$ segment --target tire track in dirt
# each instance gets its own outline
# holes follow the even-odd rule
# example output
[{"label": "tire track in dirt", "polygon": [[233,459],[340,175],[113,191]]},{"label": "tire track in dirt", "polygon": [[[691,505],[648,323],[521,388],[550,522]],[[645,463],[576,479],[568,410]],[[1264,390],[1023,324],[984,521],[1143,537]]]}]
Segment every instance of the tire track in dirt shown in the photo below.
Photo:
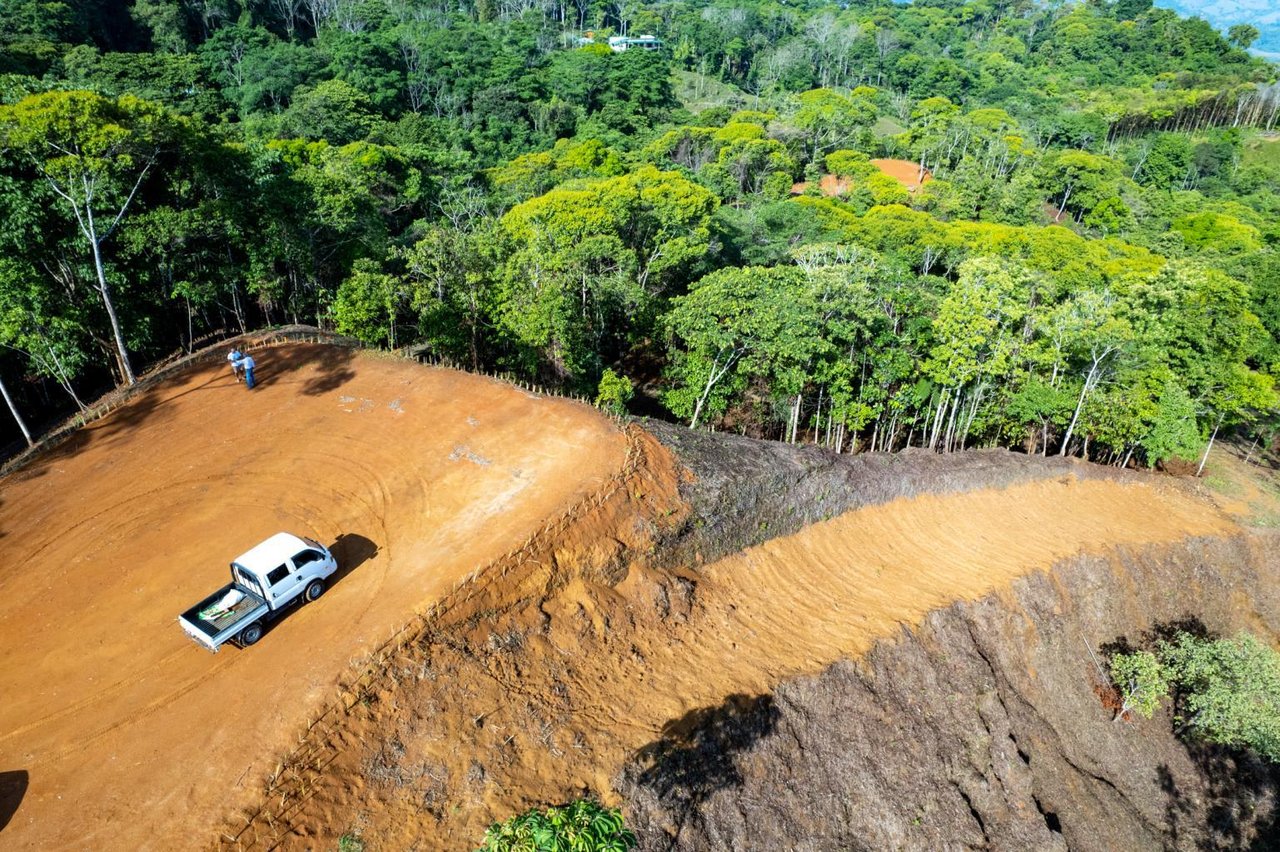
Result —
[{"label": "tire track in dirt", "polygon": [[[99,422],[42,456],[26,457],[17,473],[4,478],[5,499],[0,509],[0,706],[0,764],[26,769],[32,780],[19,810],[5,830],[5,847],[25,849],[188,846],[193,832],[212,831],[227,809],[246,804],[272,764],[349,668],[470,570],[514,546],[566,504],[597,489],[624,456],[625,441],[613,424],[589,408],[552,398],[530,397],[499,381],[321,346],[283,346],[258,353],[264,384],[249,394],[212,358],[171,369],[163,382],[138,391]],[[317,605],[297,607],[250,650],[228,649],[215,657],[189,643],[175,623],[178,612],[226,581],[227,560],[282,527],[328,542],[349,541],[353,564]],[[492,465],[449,459],[454,447],[465,442]],[[363,401],[343,411],[343,394]]]},{"label": "tire track in dirt", "polygon": [[214,846],[224,849],[275,849],[292,829],[292,820],[326,779],[326,773],[340,757],[350,736],[347,730],[359,708],[369,709],[368,697],[394,692],[400,682],[396,670],[416,664],[423,645],[440,637],[436,632],[444,619],[475,622],[480,616],[489,619],[520,604],[520,594],[514,588],[493,598],[496,607],[466,616],[472,604],[506,581],[513,571],[532,564],[545,567],[535,554],[555,544],[556,539],[580,519],[641,479],[648,480],[653,476],[637,477],[648,468],[655,451],[664,454],[663,466],[671,464],[655,441],[633,425],[622,430],[626,443],[622,465],[598,490],[584,497],[538,529],[516,548],[469,573],[444,597],[402,627],[362,665],[357,675],[340,687],[338,697],[311,720],[294,750],[280,760],[262,795],[261,803],[233,826],[224,829]]}]

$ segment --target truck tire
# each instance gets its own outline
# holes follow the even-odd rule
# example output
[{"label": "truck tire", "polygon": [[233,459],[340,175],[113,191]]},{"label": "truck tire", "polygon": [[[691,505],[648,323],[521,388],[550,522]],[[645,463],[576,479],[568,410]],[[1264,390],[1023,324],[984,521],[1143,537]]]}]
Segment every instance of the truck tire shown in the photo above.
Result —
[{"label": "truck tire", "polygon": [[312,602],[319,598],[325,591],[325,581],[318,579],[311,582],[307,587],[304,593],[304,597],[307,602]]},{"label": "truck tire", "polygon": [[239,635],[238,642],[243,647],[247,647],[257,642],[263,636],[263,629],[260,623],[255,623],[245,628]]}]

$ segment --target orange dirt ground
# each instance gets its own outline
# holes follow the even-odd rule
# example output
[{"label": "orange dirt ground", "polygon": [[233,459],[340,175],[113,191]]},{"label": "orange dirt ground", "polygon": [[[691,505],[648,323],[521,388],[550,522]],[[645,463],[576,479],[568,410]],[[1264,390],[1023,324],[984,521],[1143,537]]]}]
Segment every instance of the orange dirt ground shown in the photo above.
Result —
[{"label": "orange dirt ground", "polygon": [[872,159],[871,163],[877,167],[882,173],[902,183],[910,192],[914,192],[922,185],[932,179],[932,173],[927,169],[922,172],[919,166],[916,162],[898,159]]},{"label": "orange dirt ground", "polygon": [[[201,848],[228,814],[255,801],[275,762],[353,664],[478,567],[516,546],[567,505],[600,487],[622,465],[627,440],[612,423],[583,405],[535,396],[492,380],[338,348],[294,345],[255,352],[261,386],[250,393],[234,381],[226,364],[193,364],[0,482],[0,772],[27,771],[30,783],[0,842],[6,850]],[[257,646],[211,654],[185,639],[175,616],[228,580],[228,560],[280,528],[333,544],[343,572],[324,598],[277,621]]]},{"label": "orange dirt ground", "polygon": [[[932,179],[932,173],[926,169],[922,175],[918,164],[910,161],[894,159],[874,159],[869,161],[884,174],[900,182],[912,193],[916,192],[920,186]],[[851,183],[837,174],[827,173],[822,176],[819,182],[819,187],[823,195],[829,197],[842,196],[849,192]],[[803,195],[811,184],[807,182],[794,183],[790,191],[792,195]]]}]

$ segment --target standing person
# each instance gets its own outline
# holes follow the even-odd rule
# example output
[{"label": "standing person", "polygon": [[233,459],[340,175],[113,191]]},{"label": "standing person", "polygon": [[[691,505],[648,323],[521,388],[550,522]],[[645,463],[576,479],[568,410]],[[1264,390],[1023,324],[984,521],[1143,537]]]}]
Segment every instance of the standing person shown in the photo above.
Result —
[{"label": "standing person", "polygon": [[227,354],[227,359],[233,371],[233,375],[238,383],[241,378],[241,360],[244,357],[237,347],[235,347]]},{"label": "standing person", "polygon": [[244,372],[246,387],[251,390],[255,387],[254,369],[256,365],[254,360],[251,355],[245,354],[238,363]]}]

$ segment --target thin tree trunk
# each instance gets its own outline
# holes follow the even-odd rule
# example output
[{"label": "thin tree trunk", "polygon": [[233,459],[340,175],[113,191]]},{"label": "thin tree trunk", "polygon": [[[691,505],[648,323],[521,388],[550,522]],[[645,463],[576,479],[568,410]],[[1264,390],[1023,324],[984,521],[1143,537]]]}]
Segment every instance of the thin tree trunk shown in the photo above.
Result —
[{"label": "thin tree trunk", "polygon": [[1211,450],[1224,417],[1224,414],[1221,414],[1216,424],[1197,471],[1197,477],[1201,477]]},{"label": "thin tree trunk", "polygon": [[1098,367],[1098,361],[1095,360],[1087,376],[1083,387],[1069,427],[1065,435],[1060,449],[1059,456],[1065,456],[1073,433],[1078,421],[1087,394],[1091,389]]},{"label": "thin tree trunk", "polygon": [[1252,455],[1256,448],[1259,442],[1259,437],[1255,435],[1255,437],[1248,452],[1244,460],[1245,464],[1250,463]]},{"label": "thin tree trunk", "polygon": [[27,442],[28,446],[33,446],[34,442],[31,434],[25,422],[21,416],[2,379],[0,379],[0,395],[3,395],[5,401],[12,415],[18,424]]},{"label": "thin tree trunk", "polygon": [[115,342],[121,371],[127,384],[132,385],[137,382],[126,349],[118,317],[115,310],[106,276],[99,243],[93,232],[91,213],[89,221],[94,262],[98,283],[98,288],[110,321]]}]

